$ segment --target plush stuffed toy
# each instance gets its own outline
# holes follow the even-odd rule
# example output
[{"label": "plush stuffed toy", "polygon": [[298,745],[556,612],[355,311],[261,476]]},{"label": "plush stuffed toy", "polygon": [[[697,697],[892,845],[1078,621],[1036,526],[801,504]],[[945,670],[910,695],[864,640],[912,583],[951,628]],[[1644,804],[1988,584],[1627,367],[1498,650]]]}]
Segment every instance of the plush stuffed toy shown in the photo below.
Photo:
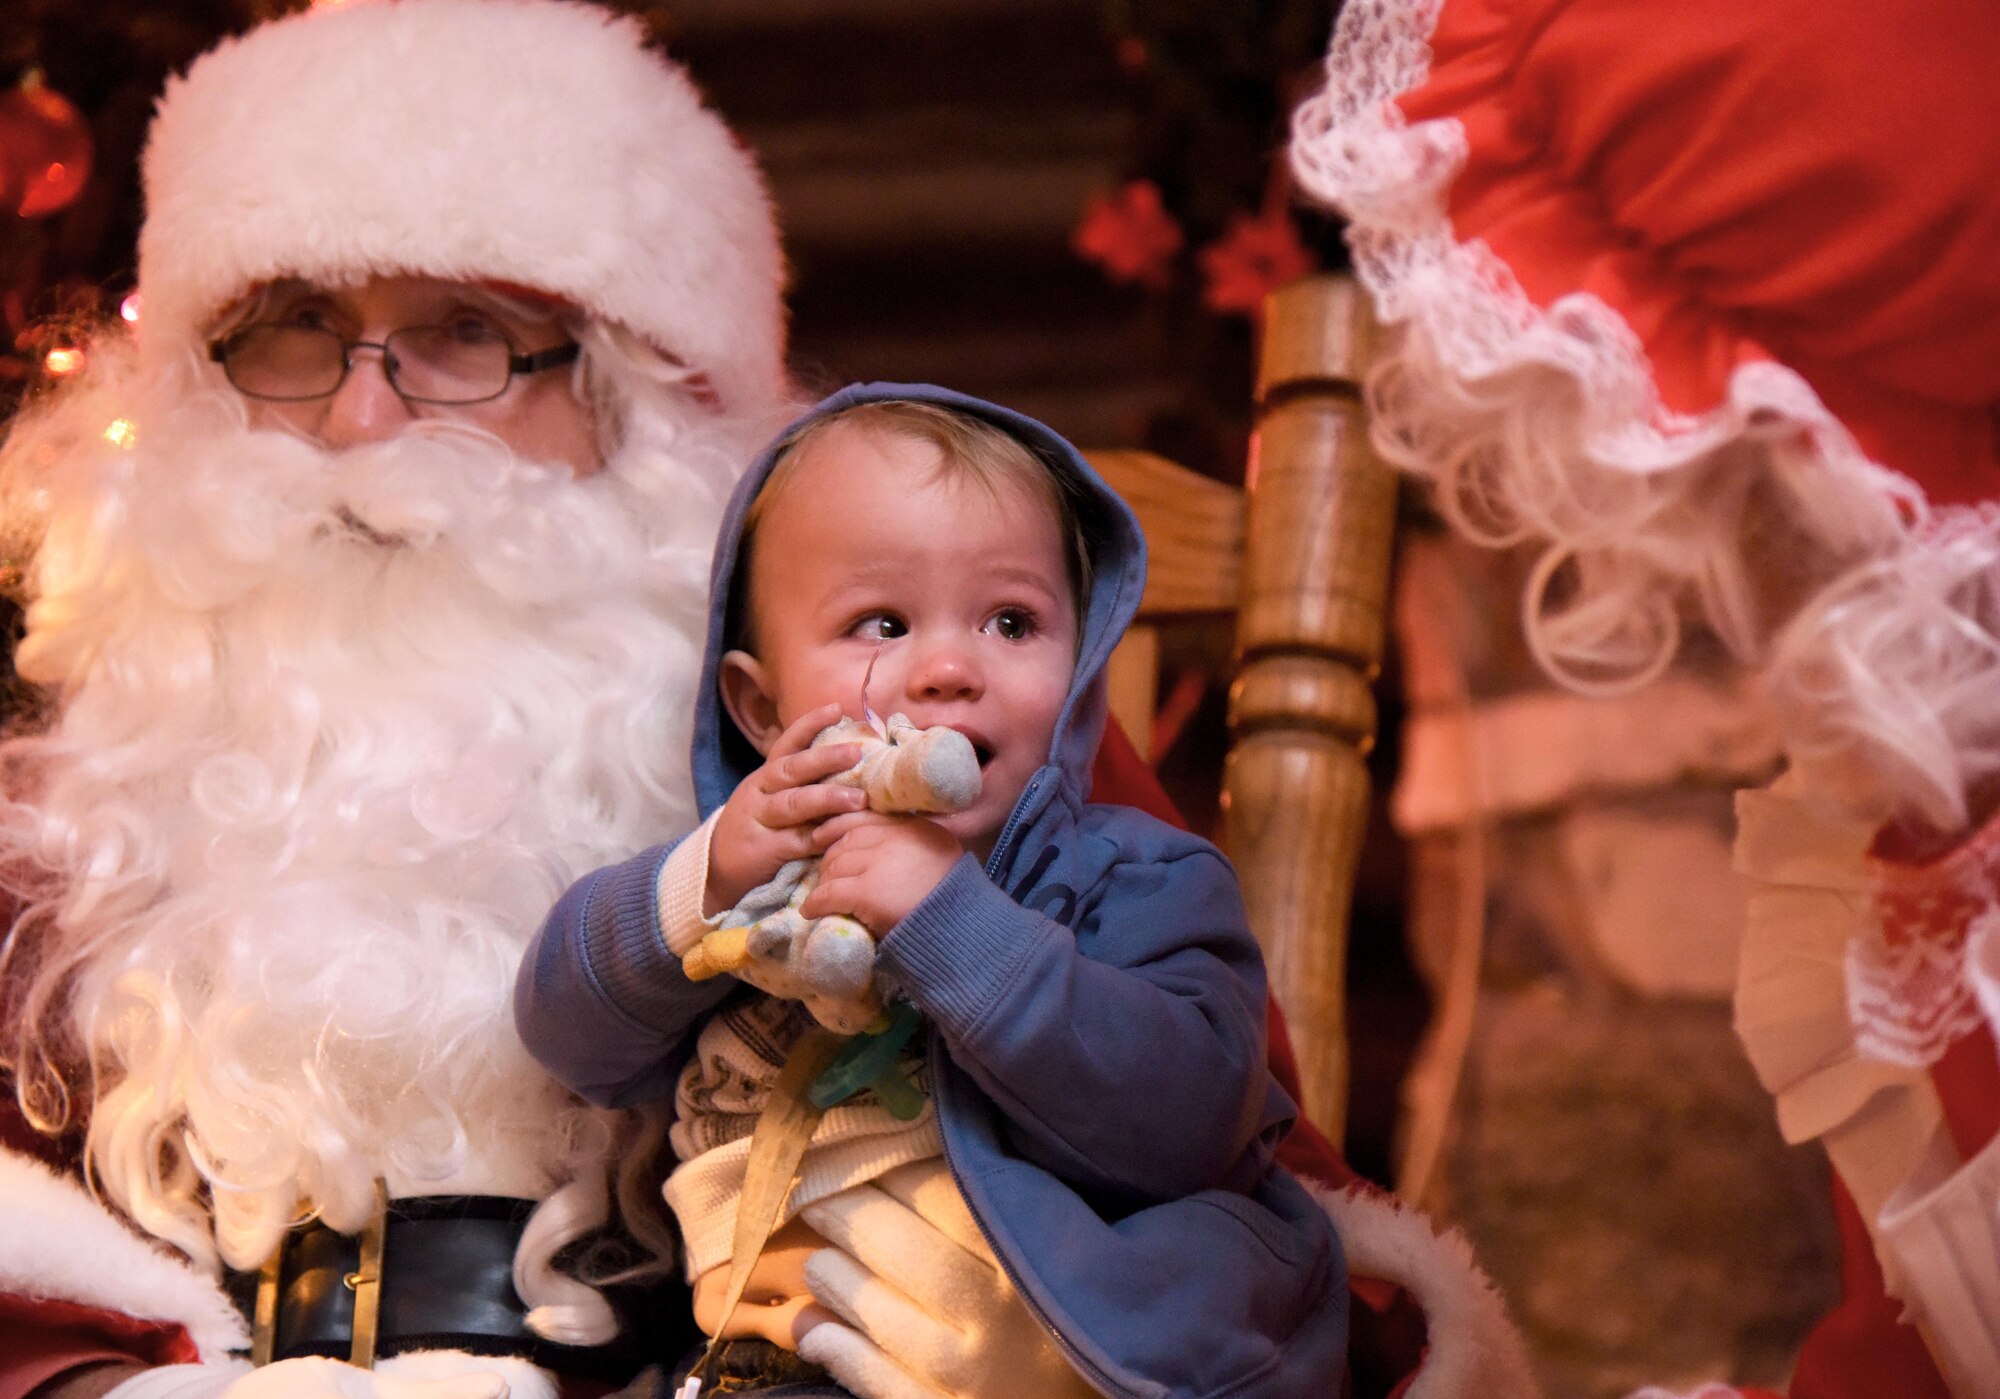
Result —
[{"label": "plush stuffed toy", "polygon": [[[824,1027],[849,1036],[879,1025],[884,1008],[874,983],[875,943],[871,931],[852,918],[837,915],[808,920],[797,911],[817,883],[819,860],[815,858],[788,861],[771,880],[748,893],[682,960],[691,981],[729,972],[779,998],[801,1001]],[[845,718],[816,735],[812,746],[856,742],[865,752],[858,764],[826,780],[864,790],[871,810],[888,813],[950,813],[968,808],[980,792],[979,760],[968,738],[947,726],[919,729],[901,713],[884,721]]]}]

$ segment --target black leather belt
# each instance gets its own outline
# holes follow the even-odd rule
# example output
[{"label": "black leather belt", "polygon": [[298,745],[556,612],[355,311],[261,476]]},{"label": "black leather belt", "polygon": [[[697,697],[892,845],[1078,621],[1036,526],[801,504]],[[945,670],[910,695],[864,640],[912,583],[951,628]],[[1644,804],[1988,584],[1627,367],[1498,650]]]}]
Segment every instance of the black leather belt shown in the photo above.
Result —
[{"label": "black leather belt", "polygon": [[[604,1290],[625,1323],[617,1340],[598,1348],[559,1345],[534,1336],[525,1323],[527,1309],[512,1287],[512,1263],[534,1201],[485,1196],[435,1196],[393,1200],[387,1210],[376,1354],[382,1357],[417,1349],[457,1349],[475,1354],[521,1357],[565,1375],[622,1382],[659,1357],[674,1357],[700,1337],[693,1327],[691,1293],[678,1277]],[[313,1355],[346,1360],[352,1340],[358,1240],[316,1223],[289,1232],[283,1245],[273,1360]],[[252,1314],[258,1273],[231,1273],[229,1290],[246,1317]]]}]

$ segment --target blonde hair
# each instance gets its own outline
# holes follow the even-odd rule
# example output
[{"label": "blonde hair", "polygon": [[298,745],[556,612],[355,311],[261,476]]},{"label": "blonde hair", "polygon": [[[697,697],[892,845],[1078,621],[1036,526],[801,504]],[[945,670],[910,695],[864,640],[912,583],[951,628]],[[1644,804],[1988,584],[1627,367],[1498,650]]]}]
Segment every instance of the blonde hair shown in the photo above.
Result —
[{"label": "blonde hair", "polygon": [[918,400],[886,399],[858,404],[813,419],[789,434],[777,447],[777,459],[744,516],[738,547],[738,588],[731,590],[729,634],[734,642],[751,636],[747,596],[755,534],[775,501],[789,491],[813,444],[837,428],[850,428],[921,443],[938,453],[931,480],[969,480],[996,498],[1006,486],[1023,490],[1050,510],[1063,537],[1072,604],[1080,622],[1094,581],[1088,537],[1083,520],[1084,490],[1017,436],[972,414]]}]

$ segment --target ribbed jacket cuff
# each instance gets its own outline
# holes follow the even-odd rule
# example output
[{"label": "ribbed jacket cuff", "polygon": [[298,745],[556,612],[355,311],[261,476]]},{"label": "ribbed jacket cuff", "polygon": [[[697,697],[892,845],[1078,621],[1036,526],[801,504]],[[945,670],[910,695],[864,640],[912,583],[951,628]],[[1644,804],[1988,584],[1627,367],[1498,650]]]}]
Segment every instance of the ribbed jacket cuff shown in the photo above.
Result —
[{"label": "ribbed jacket cuff", "polygon": [[961,859],[938,885],[880,944],[880,955],[917,1004],[948,1030],[959,1035],[969,1034],[1010,987],[1043,938],[1056,929],[1048,920],[1022,907],[989,880],[978,862],[969,854]]},{"label": "ribbed jacket cuff", "polygon": [[682,972],[679,958],[669,951],[661,935],[658,893],[663,854],[655,849],[602,873],[585,913],[590,971],[612,1005],[644,1026],[674,1022],[691,1000],[712,1000],[720,996],[702,996]]}]

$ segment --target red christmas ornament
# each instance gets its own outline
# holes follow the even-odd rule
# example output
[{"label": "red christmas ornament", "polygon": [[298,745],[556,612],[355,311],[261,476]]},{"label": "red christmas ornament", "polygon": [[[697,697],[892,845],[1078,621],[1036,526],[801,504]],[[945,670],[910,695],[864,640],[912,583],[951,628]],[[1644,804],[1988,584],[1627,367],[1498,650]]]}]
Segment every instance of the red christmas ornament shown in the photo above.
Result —
[{"label": "red christmas ornament", "polygon": [[92,169],[93,143],[87,124],[72,102],[44,86],[39,73],[31,71],[16,88],[0,95],[0,208],[31,218],[47,216],[67,206],[83,189]]}]

